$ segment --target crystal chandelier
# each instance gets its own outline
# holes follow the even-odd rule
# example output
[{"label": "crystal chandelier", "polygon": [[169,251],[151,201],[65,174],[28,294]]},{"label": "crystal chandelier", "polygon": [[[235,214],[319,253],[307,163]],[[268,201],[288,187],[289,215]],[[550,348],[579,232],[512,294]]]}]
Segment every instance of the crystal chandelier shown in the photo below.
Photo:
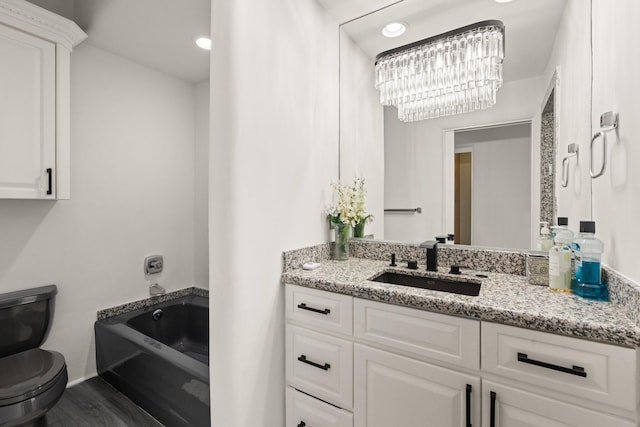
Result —
[{"label": "crystal chandelier", "polygon": [[496,103],[496,94],[502,83],[502,67],[504,55],[504,26],[501,21],[492,20],[480,22],[378,54],[375,61],[376,87],[380,93],[380,103],[385,106],[396,106],[398,110],[398,118],[405,122],[428,119],[469,112],[490,107]]}]

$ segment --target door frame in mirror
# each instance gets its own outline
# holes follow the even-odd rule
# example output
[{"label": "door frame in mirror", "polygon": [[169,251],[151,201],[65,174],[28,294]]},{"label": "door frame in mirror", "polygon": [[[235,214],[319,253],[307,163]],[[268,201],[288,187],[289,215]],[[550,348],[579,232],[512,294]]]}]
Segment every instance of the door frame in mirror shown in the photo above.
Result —
[{"label": "door frame in mirror", "polygon": [[[442,218],[444,230],[453,232],[454,228],[454,167],[455,145],[455,132],[516,125],[523,124],[528,124],[532,126],[531,163],[531,225],[536,224],[535,220],[539,215],[539,210],[535,201],[536,174],[534,172],[535,161],[534,160],[535,148],[533,142],[533,132],[534,118],[530,117],[521,119],[461,127],[447,128],[442,130],[443,157],[442,161],[443,165],[443,200],[442,205],[443,213]],[[532,237],[531,246],[535,241],[535,237]],[[525,248],[516,248],[519,249],[527,249]]]},{"label": "door frame in mirror", "polygon": [[548,85],[540,107],[540,147],[542,149],[544,129],[544,123],[543,116],[548,106],[551,97],[553,96],[553,127],[552,140],[553,148],[550,163],[553,167],[553,171],[549,171],[553,177],[551,181],[551,189],[547,189],[551,194],[552,205],[548,207],[543,206],[544,195],[543,194],[542,177],[544,170],[542,160],[542,151],[539,152],[539,162],[540,166],[539,175],[539,182],[540,186],[538,198],[538,220],[543,222],[543,210],[551,210],[549,226],[553,225],[553,222],[557,216],[558,208],[559,189],[557,183],[558,161],[558,149],[560,98],[560,67],[557,65]]}]

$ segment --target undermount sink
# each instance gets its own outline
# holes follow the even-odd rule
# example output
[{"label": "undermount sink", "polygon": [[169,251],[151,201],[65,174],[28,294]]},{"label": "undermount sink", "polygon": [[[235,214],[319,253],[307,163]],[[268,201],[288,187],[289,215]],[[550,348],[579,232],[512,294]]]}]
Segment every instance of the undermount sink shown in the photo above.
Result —
[{"label": "undermount sink", "polygon": [[417,276],[392,272],[385,272],[369,280],[377,282],[393,284],[412,287],[446,292],[470,296],[478,296],[480,291],[481,283],[476,283],[421,276]]}]

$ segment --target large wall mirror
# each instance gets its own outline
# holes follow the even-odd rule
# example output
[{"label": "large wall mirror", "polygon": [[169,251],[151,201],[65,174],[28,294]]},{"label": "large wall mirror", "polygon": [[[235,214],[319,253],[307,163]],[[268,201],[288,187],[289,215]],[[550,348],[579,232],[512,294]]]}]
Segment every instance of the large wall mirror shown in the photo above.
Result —
[{"label": "large wall mirror", "polygon": [[[376,218],[365,230],[366,235],[378,239],[407,242],[417,242],[433,239],[435,235],[456,234],[457,244],[518,249],[534,249],[540,221],[553,222],[557,216],[570,216],[570,224],[589,217],[591,201],[590,182],[584,167],[586,157],[561,176],[561,163],[570,143],[588,143],[590,131],[591,62],[590,43],[590,2],[571,0],[545,0],[499,3],[488,0],[404,0],[340,25],[340,180],[347,183],[357,176],[365,179],[367,190],[367,208]],[[376,54],[483,20],[501,20],[505,26],[504,82],[498,92],[496,105],[485,110],[414,122],[400,122],[395,107],[381,107],[375,86],[374,66]],[[408,28],[401,36],[389,38],[382,35],[383,26],[400,21]],[[571,185],[561,186],[568,179]]]}]

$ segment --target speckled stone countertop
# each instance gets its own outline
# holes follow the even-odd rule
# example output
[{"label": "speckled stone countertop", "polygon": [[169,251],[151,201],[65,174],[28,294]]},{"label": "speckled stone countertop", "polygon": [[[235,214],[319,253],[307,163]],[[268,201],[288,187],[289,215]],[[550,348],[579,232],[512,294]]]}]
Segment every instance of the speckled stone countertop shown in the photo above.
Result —
[{"label": "speckled stone countertop", "polygon": [[[290,265],[282,273],[282,283],[301,286],[350,295],[357,297],[442,313],[467,317],[569,336],[630,347],[640,346],[640,329],[620,306],[609,302],[590,301],[571,294],[561,294],[550,291],[548,287],[529,284],[525,276],[463,269],[463,275],[453,276],[445,273],[448,269],[441,268],[438,273],[428,273],[423,263],[417,271],[399,267],[389,267],[388,262],[351,257],[348,261],[321,260],[321,268],[309,271]],[[368,280],[385,271],[401,271],[408,274],[425,275],[461,280],[482,281],[479,296],[468,296],[375,282]],[[478,279],[474,274],[486,274],[488,278]]]},{"label": "speckled stone countertop", "polygon": [[165,302],[171,300],[191,295],[196,295],[205,297],[209,297],[209,291],[205,289],[194,287],[189,287],[182,289],[166,293],[165,294],[131,302],[114,307],[104,309],[97,311],[97,320],[102,320],[125,313]]}]

